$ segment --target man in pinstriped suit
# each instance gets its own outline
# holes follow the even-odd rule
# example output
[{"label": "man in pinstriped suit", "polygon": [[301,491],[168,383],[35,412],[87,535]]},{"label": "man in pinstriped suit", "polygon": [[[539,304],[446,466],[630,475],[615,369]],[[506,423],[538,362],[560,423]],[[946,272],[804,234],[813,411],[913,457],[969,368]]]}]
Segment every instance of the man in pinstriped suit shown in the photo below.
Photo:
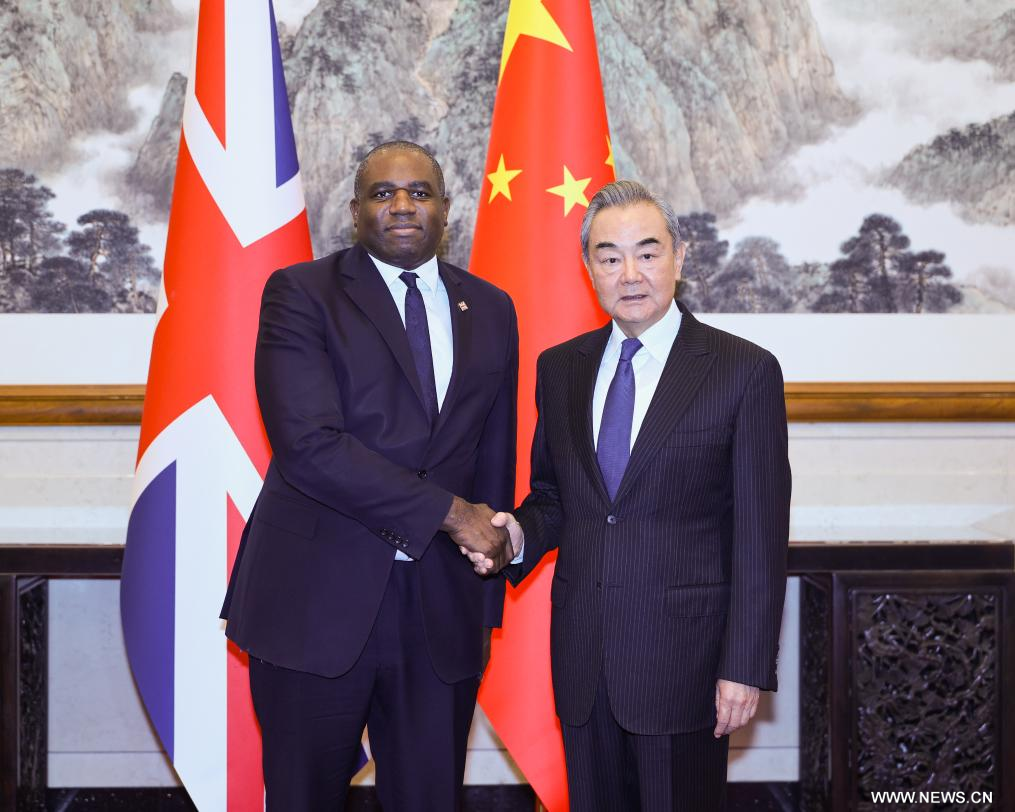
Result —
[{"label": "man in pinstriped suit", "polygon": [[[775,356],[750,342],[700,323],[674,296],[685,250],[672,208],[635,182],[619,181],[602,188],[591,201],[582,224],[582,252],[602,308],[613,318],[610,324],[543,352],[537,364],[538,421],[532,451],[531,492],[513,516],[499,513],[493,523],[508,526],[516,549],[524,541],[524,563],[505,570],[517,584],[549,549],[560,548],[552,588],[551,653],[556,709],[562,725],[572,810],[577,812],[633,810],[707,812],[724,808],[729,732],[746,724],[755,713],[760,690],[776,690],[776,662],[785,587],[791,485],[782,374]],[[482,555],[469,554],[479,573],[494,568]]]}]

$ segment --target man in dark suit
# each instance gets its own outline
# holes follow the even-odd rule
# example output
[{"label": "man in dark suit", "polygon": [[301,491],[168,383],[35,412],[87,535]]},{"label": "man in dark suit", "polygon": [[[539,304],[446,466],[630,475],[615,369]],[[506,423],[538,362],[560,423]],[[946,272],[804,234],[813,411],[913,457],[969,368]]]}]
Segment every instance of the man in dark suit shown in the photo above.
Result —
[{"label": "man in dark suit", "polygon": [[[790,491],[786,418],[780,365],[769,351],[700,322],[674,298],[685,250],[672,208],[635,182],[619,181],[601,189],[590,203],[582,225],[582,251],[598,297],[612,323],[542,353],[537,366],[538,421],[533,442],[531,492],[514,515],[498,514],[495,524],[507,524],[517,544],[524,538],[523,565],[507,570],[514,582],[525,576],[549,549],[560,548],[551,591],[551,644],[554,696],[562,727],[572,810],[579,812],[635,810],[706,812],[723,808],[729,732],[747,723],[757,708],[759,691],[776,689],[776,660],[785,587]],[[495,569],[495,563],[474,552],[470,557],[480,573]]]},{"label": "man in dark suit", "polygon": [[223,609],[227,635],[250,655],[250,687],[262,735],[268,810],[340,810],[357,762],[364,724],[369,730],[378,794],[388,812],[457,809],[467,743],[482,664],[483,626],[499,625],[504,581],[478,579],[455,545],[483,553],[500,568],[513,556],[506,530],[491,526],[492,505],[502,510],[513,503],[518,339],[514,307],[505,292],[435,257],[450,205],[439,164],[415,143],[393,142],[376,147],[359,165],[351,208],[358,242],[350,249],[273,273],[264,290],[255,360],[257,396],[273,456],[236,559]]}]

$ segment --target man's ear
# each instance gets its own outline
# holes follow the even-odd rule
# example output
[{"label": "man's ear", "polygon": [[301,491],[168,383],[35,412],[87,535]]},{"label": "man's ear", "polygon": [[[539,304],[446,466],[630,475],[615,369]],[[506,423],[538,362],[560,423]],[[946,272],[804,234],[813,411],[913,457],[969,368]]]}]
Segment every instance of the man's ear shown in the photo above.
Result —
[{"label": "man's ear", "polygon": [[446,195],[443,199],[444,220],[443,225],[446,227],[448,224],[448,217],[451,204],[451,199]]},{"label": "man's ear", "polygon": [[676,278],[678,282],[681,278],[681,273],[688,245],[687,241],[681,241],[675,249]]},{"label": "man's ear", "polygon": [[358,228],[359,201],[355,198],[350,200],[349,206],[354,228]]}]

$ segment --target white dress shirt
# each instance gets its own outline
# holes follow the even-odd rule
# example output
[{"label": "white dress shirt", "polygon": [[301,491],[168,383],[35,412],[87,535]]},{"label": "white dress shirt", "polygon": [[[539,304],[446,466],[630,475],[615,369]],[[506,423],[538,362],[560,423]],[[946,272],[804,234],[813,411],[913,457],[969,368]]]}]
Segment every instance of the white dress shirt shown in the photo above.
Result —
[{"label": "white dress shirt", "polygon": [[[631,446],[633,447],[659,381],[665,364],[678,333],[681,321],[681,313],[675,302],[671,302],[669,310],[661,319],[638,336],[642,346],[633,357],[631,362],[635,380],[635,396],[631,432]],[[607,393],[615,373],[620,356],[622,342],[627,338],[615,321],[602,358],[595,385],[592,407],[593,431],[593,443],[597,447],[599,434]]]},{"label": "white dress shirt", "polygon": [[[411,272],[417,274],[417,286],[421,294],[426,312],[433,362],[438,408],[442,405],[448,389],[453,367],[453,338],[450,305],[445,286],[439,275],[437,259],[434,257]],[[404,328],[405,322],[405,302],[407,287],[400,277],[405,270],[388,264],[370,256],[382,277],[395,303]]]},{"label": "white dress shirt", "polygon": [[[412,271],[417,274],[417,285],[425,305],[433,362],[438,408],[442,406],[448,389],[453,367],[453,339],[450,304],[444,284],[439,275],[437,259],[434,257]],[[384,263],[371,255],[371,259],[388,287],[404,327],[405,321],[405,302],[407,287],[400,277],[404,269]],[[401,561],[412,561],[405,553],[396,550],[395,559]]]}]

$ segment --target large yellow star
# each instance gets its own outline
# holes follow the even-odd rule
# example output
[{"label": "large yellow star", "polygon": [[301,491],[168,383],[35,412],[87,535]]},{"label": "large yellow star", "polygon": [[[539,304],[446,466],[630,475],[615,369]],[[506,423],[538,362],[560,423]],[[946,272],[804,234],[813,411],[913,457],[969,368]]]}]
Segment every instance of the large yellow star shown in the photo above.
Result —
[{"label": "large yellow star", "polygon": [[502,195],[510,201],[512,201],[509,183],[523,171],[519,169],[506,169],[503,153],[501,154],[497,169],[493,172],[486,175],[492,185],[491,193],[489,198],[488,203],[492,202],[498,194]]},{"label": "large yellow star", "polygon": [[585,190],[592,178],[575,179],[566,164],[563,168],[563,184],[549,188],[545,191],[562,197],[564,201],[564,215],[567,216],[576,203],[588,208],[589,201],[585,194]]},{"label": "large yellow star", "polygon": [[511,0],[506,24],[503,50],[498,80],[499,83],[519,37],[525,35],[544,40],[569,50],[573,50],[564,34],[550,13],[543,5],[541,0]]},{"label": "large yellow star", "polygon": [[610,137],[607,134],[606,139],[608,147],[608,156],[605,161],[605,164],[615,168],[614,157],[612,145]]}]

